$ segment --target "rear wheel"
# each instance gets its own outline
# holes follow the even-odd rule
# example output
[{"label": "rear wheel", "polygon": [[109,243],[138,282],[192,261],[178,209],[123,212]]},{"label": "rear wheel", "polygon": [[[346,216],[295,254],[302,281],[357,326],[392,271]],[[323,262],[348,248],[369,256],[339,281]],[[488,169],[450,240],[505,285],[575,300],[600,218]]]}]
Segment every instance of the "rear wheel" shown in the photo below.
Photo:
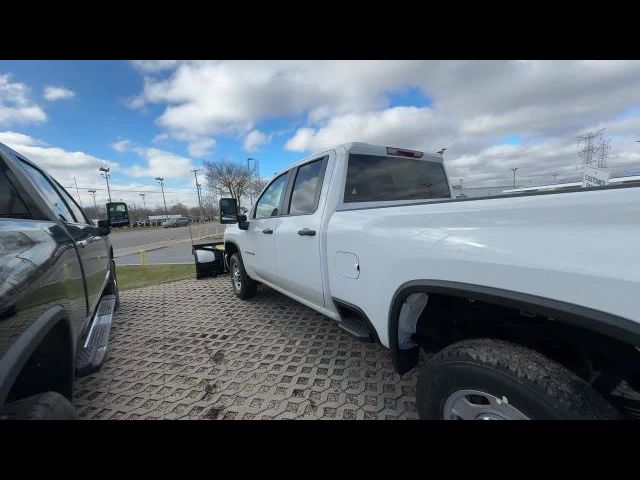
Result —
[{"label": "rear wheel", "polygon": [[77,419],[77,415],[73,406],[66,397],[56,392],[47,392],[28,397],[8,404],[0,411],[0,419],[5,420],[73,420]]},{"label": "rear wheel", "polygon": [[257,285],[247,274],[245,270],[239,254],[237,252],[231,256],[229,263],[231,280],[236,295],[241,299],[247,299],[255,295],[257,290]]},{"label": "rear wheel", "polygon": [[489,420],[563,419],[619,419],[617,411],[597,392],[586,382],[561,365],[537,352],[522,346],[503,341],[490,339],[472,339],[453,344],[439,352],[425,364],[419,378],[417,388],[417,402],[420,419]]}]

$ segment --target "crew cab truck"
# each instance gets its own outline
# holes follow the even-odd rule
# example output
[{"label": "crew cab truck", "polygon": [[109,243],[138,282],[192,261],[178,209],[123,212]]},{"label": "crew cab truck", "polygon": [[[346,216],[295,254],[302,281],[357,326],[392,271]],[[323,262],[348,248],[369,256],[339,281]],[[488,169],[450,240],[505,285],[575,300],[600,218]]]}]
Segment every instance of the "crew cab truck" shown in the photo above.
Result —
[{"label": "crew cab truck", "polygon": [[396,370],[402,374],[420,365],[416,391],[418,412],[422,419],[605,419],[639,416],[640,360],[640,187],[630,186],[453,200],[442,156],[415,151],[353,142],[306,158],[274,177],[245,216],[240,214],[235,199],[220,200],[221,222],[229,224],[224,235],[225,255],[235,293],[243,300],[254,295],[260,282],[337,321],[339,326],[361,340],[378,342],[389,349]]},{"label": "crew cab truck", "polygon": [[118,289],[113,252],[108,237],[110,227],[129,225],[127,204],[119,202],[107,203],[108,218],[95,226],[71,196],[60,184],[27,158],[0,143],[0,419],[75,419],[75,412],[71,403],[74,378],[99,369],[106,356],[112,316],[119,303]]}]

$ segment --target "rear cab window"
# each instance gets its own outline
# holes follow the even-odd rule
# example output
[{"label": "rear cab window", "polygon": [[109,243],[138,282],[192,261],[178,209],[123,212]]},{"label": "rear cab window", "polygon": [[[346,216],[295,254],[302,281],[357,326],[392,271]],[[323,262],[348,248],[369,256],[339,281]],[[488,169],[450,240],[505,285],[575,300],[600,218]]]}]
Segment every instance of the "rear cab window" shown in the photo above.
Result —
[{"label": "rear cab window", "polygon": [[443,199],[450,198],[450,192],[443,165],[438,162],[421,159],[349,153],[347,172],[343,202],[348,203],[432,199]]}]

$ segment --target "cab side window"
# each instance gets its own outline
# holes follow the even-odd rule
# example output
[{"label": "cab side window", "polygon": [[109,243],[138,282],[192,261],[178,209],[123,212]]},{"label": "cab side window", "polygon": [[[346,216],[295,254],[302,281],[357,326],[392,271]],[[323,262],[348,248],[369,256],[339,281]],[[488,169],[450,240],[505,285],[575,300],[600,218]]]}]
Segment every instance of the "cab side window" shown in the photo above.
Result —
[{"label": "cab side window", "polygon": [[68,192],[56,181],[56,185],[59,191],[64,198],[65,202],[72,212],[76,219],[78,223],[88,224],[90,223],[86,218],[82,210]]},{"label": "cab side window", "polygon": [[300,167],[297,172],[293,188],[289,212],[292,215],[301,215],[312,214],[316,211],[318,203],[320,191],[322,186],[322,179],[326,157],[325,157],[306,164]]},{"label": "cab side window", "polygon": [[44,175],[38,170],[26,162],[21,161],[21,164],[27,174],[36,185],[48,204],[59,218],[66,222],[75,222],[77,221],[70,210],[54,187]]},{"label": "cab side window", "polygon": [[274,180],[264,192],[258,201],[255,209],[254,218],[257,219],[266,218],[280,215],[279,209],[283,195],[287,186],[288,172],[287,172]]},{"label": "cab side window", "polygon": [[25,204],[9,179],[5,170],[5,168],[0,162],[0,218],[15,218],[30,219],[32,216]]}]

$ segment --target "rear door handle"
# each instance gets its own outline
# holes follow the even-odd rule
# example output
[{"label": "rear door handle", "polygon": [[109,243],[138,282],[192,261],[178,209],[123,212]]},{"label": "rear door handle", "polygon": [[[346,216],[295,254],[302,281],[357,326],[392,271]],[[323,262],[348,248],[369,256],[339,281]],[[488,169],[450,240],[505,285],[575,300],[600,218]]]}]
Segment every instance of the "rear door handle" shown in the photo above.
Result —
[{"label": "rear door handle", "polygon": [[273,234],[273,230],[271,229],[265,229],[261,232],[264,234]]},{"label": "rear door handle", "polygon": [[298,230],[298,234],[300,235],[307,236],[314,236],[316,235],[316,231],[308,228],[304,228],[300,230]]}]

